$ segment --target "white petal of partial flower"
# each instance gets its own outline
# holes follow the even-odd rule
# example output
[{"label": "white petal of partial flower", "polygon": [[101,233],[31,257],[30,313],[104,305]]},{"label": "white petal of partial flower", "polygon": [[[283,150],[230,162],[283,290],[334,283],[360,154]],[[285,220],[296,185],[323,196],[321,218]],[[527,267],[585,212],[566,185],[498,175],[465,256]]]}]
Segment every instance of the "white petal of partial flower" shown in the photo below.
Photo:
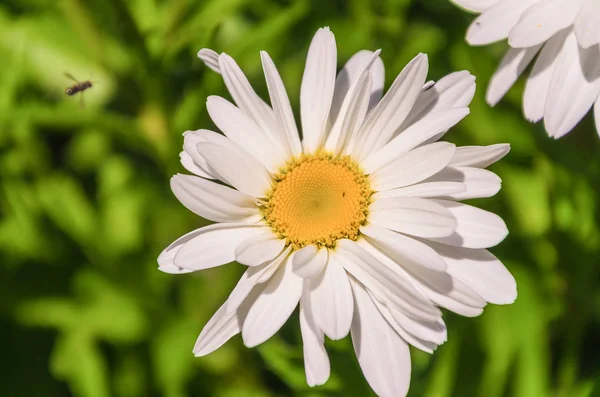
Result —
[{"label": "white petal of partial flower", "polygon": [[463,248],[453,247],[432,243],[434,248],[448,264],[448,273],[466,284],[488,302],[496,304],[509,304],[514,302],[517,297],[517,287],[515,279],[501,262],[487,250],[475,250]]},{"label": "white petal of partial flower", "polygon": [[360,227],[360,231],[365,234],[370,242],[395,262],[409,270],[413,269],[417,266],[421,266],[436,271],[446,271],[447,265],[434,249],[424,243],[401,234],[390,230],[372,225],[368,225]]},{"label": "white petal of partial flower", "polygon": [[272,260],[280,254],[285,247],[286,242],[277,235],[271,230],[263,230],[260,234],[253,236],[245,240],[238,245],[235,250],[235,258],[238,263],[250,266],[258,266],[263,264],[268,261]]},{"label": "white petal of partial flower", "polygon": [[350,240],[339,240],[336,250],[330,253],[330,258],[332,257],[342,265],[346,271],[362,283],[380,298],[384,303],[396,306],[406,313],[416,318],[427,320],[434,320],[440,316],[440,311],[418,290],[414,286],[401,270],[390,268],[377,259],[360,244]]},{"label": "white petal of partial flower", "polygon": [[351,324],[354,310],[352,293],[347,274],[341,264],[332,257],[330,257],[322,273],[318,276],[310,280],[310,295],[311,309],[315,323],[331,340],[338,340],[344,338],[350,331]]},{"label": "white petal of partial flower", "polygon": [[302,279],[292,272],[290,263],[283,263],[267,284],[265,289],[251,307],[243,324],[242,331],[242,336],[244,343],[247,347],[254,347],[266,341],[279,330],[297,306],[301,296],[303,283]]},{"label": "white petal of partial flower", "polygon": [[485,168],[501,159],[509,153],[510,149],[510,144],[493,144],[495,145],[483,146],[461,146],[456,148],[455,155],[449,165],[453,167],[470,167]]},{"label": "white petal of partial flower", "polygon": [[458,226],[453,234],[449,236],[440,238],[430,238],[430,240],[436,241],[448,245],[475,249],[488,248],[496,245],[502,241],[508,234],[507,227],[502,218],[495,214],[469,205],[452,201],[442,200],[432,200],[446,208],[458,222]]},{"label": "white petal of partial flower", "polygon": [[396,197],[379,200],[371,204],[368,221],[372,224],[390,229],[399,232],[425,238],[442,237],[451,236],[457,227],[457,220],[449,210],[435,201],[430,199],[425,199],[410,197]]},{"label": "white petal of partial flower", "polygon": [[290,156],[298,156],[302,151],[299,135],[287,92],[284,84],[274,63],[266,51],[261,51],[261,59],[264,72],[275,117],[279,125],[284,136],[280,139],[287,144],[285,146]]},{"label": "white petal of partial flower", "polygon": [[239,280],[236,286],[229,296],[226,303],[227,310],[228,312],[235,311],[240,304],[244,301],[255,285],[268,281],[279,268],[282,263],[287,259],[291,250],[290,246],[283,251],[274,259],[261,265],[253,267],[249,267]]},{"label": "white petal of partial flower", "polygon": [[271,184],[271,177],[266,169],[257,159],[246,153],[235,152],[229,148],[219,145],[211,143],[199,143],[197,146],[199,152],[206,160],[210,168],[215,170],[225,181],[243,193],[259,198],[265,196]]},{"label": "white petal of partial flower", "polygon": [[236,105],[250,117],[253,118],[260,128],[271,140],[275,145],[283,150],[285,146],[281,139],[281,135],[278,130],[278,126],[272,110],[255,92],[243,72],[234,60],[229,55],[222,53],[219,57],[219,64],[223,79]]},{"label": "white petal of partial flower", "polygon": [[437,182],[450,181],[463,183],[465,187],[464,191],[459,193],[449,194],[446,196],[457,200],[464,200],[474,198],[484,198],[494,196],[501,189],[501,179],[493,172],[483,169],[471,167],[447,167],[442,171],[427,180],[429,182]]},{"label": "white petal of partial flower", "polygon": [[[374,68],[374,64],[379,58],[380,49],[371,55],[360,74],[351,84],[344,97],[340,109],[336,111],[336,118],[333,124],[325,145],[326,150],[332,151],[337,154],[344,149],[345,153],[350,152],[346,146],[353,144],[367,113],[372,94],[373,74],[370,70]],[[334,120],[329,119],[330,123]]]},{"label": "white petal of partial flower", "polygon": [[572,25],[579,10],[584,0],[547,0],[543,1],[539,1],[527,8],[523,13],[517,24],[511,29],[508,37],[509,45],[516,48],[523,48],[537,46],[543,43],[559,31]]},{"label": "white petal of partial flower", "polygon": [[202,234],[213,231],[215,229],[242,227],[248,226],[243,224],[228,224],[226,225],[216,224],[194,230],[180,237],[164,249],[158,257],[159,270],[173,274],[181,274],[195,271],[196,270],[182,268],[174,264],[174,258],[182,246],[194,238]]},{"label": "white petal of partial flower", "polygon": [[523,12],[538,0],[504,0],[498,2],[492,7],[488,9],[472,22],[467,32],[466,41],[471,45],[486,45],[507,38],[511,29],[519,20]]},{"label": "white petal of partial flower", "polygon": [[422,86],[425,82],[428,70],[428,60],[426,55],[419,54],[402,70],[386,94],[372,111],[358,133],[355,146],[353,151],[358,159],[362,160],[385,145],[391,138],[396,130],[402,123],[412,108],[421,91]]},{"label": "white petal of partial flower", "polygon": [[468,71],[458,71],[445,76],[437,82],[429,89],[421,93],[406,119],[397,131],[396,135],[414,124],[423,118],[434,113],[441,112],[455,108],[461,108],[468,107],[472,100],[475,92],[475,76],[471,75]]},{"label": "white petal of partial flower", "polygon": [[[433,352],[437,346],[433,343],[426,341],[421,340],[405,330],[398,322],[391,313],[391,310],[385,305],[376,299],[373,294],[368,293],[372,301],[381,314],[392,329],[404,340],[408,343],[428,353],[433,353]],[[396,311],[396,312],[401,314],[400,312]]]},{"label": "white petal of partial flower", "polygon": [[311,387],[324,384],[328,379],[330,375],[330,365],[328,356],[324,346],[324,338],[323,333],[316,325],[311,312],[310,297],[307,285],[302,294],[300,301],[300,324],[303,346],[303,354],[307,384]]},{"label": "white petal of partial flower", "polygon": [[178,247],[170,250],[165,250],[158,256],[157,261],[159,266],[158,269],[164,273],[175,274],[184,274],[189,273],[195,270],[185,269],[174,265],[173,261],[175,256],[178,251]]},{"label": "white petal of partial flower", "polygon": [[328,249],[320,249],[315,245],[311,244],[295,252],[290,259],[292,268],[295,274],[303,278],[311,278],[319,274],[326,264],[328,259]]},{"label": "white petal of partial flower", "polygon": [[255,199],[241,192],[205,179],[189,175],[177,174],[171,178],[171,189],[180,202],[191,211],[200,216],[215,222],[240,222],[255,223],[263,217],[256,206]]},{"label": "white petal of partial flower", "polygon": [[231,338],[241,332],[241,327],[251,307],[264,288],[261,286],[256,286],[248,293],[244,300],[239,302],[235,307],[231,306],[229,302],[225,302],[213,316],[205,326],[201,332],[197,340],[193,349],[194,355],[198,357],[207,355],[216,350]]},{"label": "white petal of partial flower", "polygon": [[417,197],[424,198],[437,197],[441,198],[466,191],[466,186],[460,182],[447,182],[425,182],[400,188],[374,193],[371,198],[373,202],[382,199],[396,197]]},{"label": "white petal of partial flower", "polygon": [[533,59],[541,47],[541,44],[527,48],[510,48],[501,62],[498,68],[491,79],[486,92],[486,102],[492,106],[496,105],[500,100],[509,90],[514,84]]},{"label": "white petal of partial flower", "polygon": [[600,87],[600,46],[595,46],[585,49],[579,47],[573,32],[567,37],[561,57],[558,61],[550,85],[544,116],[545,128],[552,137],[559,138],[570,132],[589,110],[599,95]]},{"label": "white petal of partial flower", "polygon": [[597,132],[600,138],[600,95],[599,98],[596,100],[594,108],[594,116],[596,127]]},{"label": "white petal of partial flower", "polygon": [[255,121],[227,100],[218,96],[209,96],[207,100],[207,109],[210,116],[217,127],[230,139],[246,150],[247,152],[262,163],[271,173],[277,173],[280,168],[285,164],[286,158],[284,153],[276,147],[255,122]]},{"label": "white petal of partial flower", "polygon": [[452,109],[429,115],[421,119],[401,133],[380,149],[374,152],[365,159],[360,165],[365,168],[372,171],[378,169],[397,158],[401,155],[413,149],[429,139],[452,127],[469,114],[469,109],[465,107]]},{"label": "white petal of partial flower", "polygon": [[202,48],[197,54],[198,58],[204,62],[206,66],[215,72],[220,74],[219,59],[219,54],[213,50],[206,48]]},{"label": "white petal of partial flower", "polygon": [[[354,84],[370,62],[375,52],[367,50],[361,50],[351,57],[337,75],[334,94],[329,118],[332,123],[336,121],[340,110],[350,88]],[[370,69],[373,79],[371,89],[370,99],[368,108],[371,109],[378,103],[383,94],[385,76],[384,65],[381,59],[378,56]]]},{"label": "white petal of partial flower", "polygon": [[378,310],[363,286],[356,282],[351,282],[354,295],[356,312],[352,325],[352,339],[355,352],[364,375],[372,389],[381,397],[388,397],[405,396],[409,388],[411,372],[410,352],[407,343],[392,328]]},{"label": "white petal of partial flower", "polygon": [[465,10],[477,13],[481,13],[492,7],[498,3],[503,0],[449,0]]},{"label": "white petal of partial flower", "polygon": [[352,90],[347,96],[348,104],[344,103],[342,111],[331,130],[325,145],[325,149],[335,154],[350,152],[357,134],[365,118],[367,113],[372,81],[372,77],[371,73],[367,73],[364,79],[361,80],[356,87],[356,90]]},{"label": "white petal of partial flower", "polygon": [[571,30],[567,29],[554,35],[542,48],[527,79],[523,99],[523,109],[526,118],[533,122],[538,122],[543,118],[551,80],[567,35]]},{"label": "white petal of partial flower", "polygon": [[[376,191],[383,191],[415,184],[424,180],[444,169],[453,158],[455,151],[455,145],[447,142],[437,142],[416,148],[404,154],[400,155],[397,159],[374,171],[370,176],[371,188]],[[364,168],[367,175],[371,169]]]},{"label": "white petal of partial flower", "polygon": [[452,278],[451,290],[440,291],[430,286],[425,283],[421,283],[420,287],[430,300],[437,305],[447,309],[465,317],[475,317],[480,315],[486,305],[486,301],[472,289],[464,283],[456,278]]},{"label": "white petal of partial flower", "polygon": [[600,43],[600,3],[596,0],[586,0],[579,11],[574,23],[575,32],[579,43],[583,48],[588,48],[595,44]]},{"label": "white petal of partial flower", "polygon": [[199,229],[197,234],[180,246],[174,247],[178,250],[173,261],[176,266],[192,270],[202,270],[226,264],[235,261],[235,249],[241,242],[255,235],[261,234],[269,228],[265,226],[244,225],[227,223],[219,223]]},{"label": "white petal of partial flower", "polygon": [[209,130],[199,130],[195,131],[188,131],[184,132],[184,142],[183,146],[184,150],[180,154],[180,159],[183,166],[189,171],[198,176],[209,179],[219,179],[218,175],[212,173],[207,164],[205,159],[201,156],[197,150],[197,144],[201,142],[210,142],[214,140],[219,141],[229,141],[227,138],[220,134]]},{"label": "white petal of partial flower", "polygon": [[303,147],[305,153],[314,153],[326,139],[327,123],[334,93],[337,61],[337,54],[335,38],[329,28],[325,27],[318,30],[313,39],[309,48],[301,86],[300,101],[300,107],[303,137]]},{"label": "white petal of partial flower", "polygon": [[[395,272],[398,276],[411,281],[414,287],[418,290],[432,302],[449,301],[457,310],[461,310],[469,315],[475,315],[474,307],[479,315],[480,309],[485,305],[485,301],[473,291],[462,283],[454,281],[452,276],[444,271],[437,271],[424,266],[416,265],[411,266],[407,262],[405,267],[400,263],[396,263],[393,258],[386,252],[380,249],[366,240],[359,240],[358,244],[379,261]],[[437,321],[439,317],[426,319],[421,319],[421,321]],[[396,309],[406,314],[410,313],[396,305]],[[383,303],[391,307],[394,306],[384,301]]]},{"label": "white petal of partial flower", "polygon": [[[424,341],[430,342],[439,345],[447,341],[447,330],[444,322],[441,317],[436,321],[427,322],[416,320],[393,308],[389,308],[389,311],[394,320],[406,331]],[[376,300],[373,301],[377,304]]]}]

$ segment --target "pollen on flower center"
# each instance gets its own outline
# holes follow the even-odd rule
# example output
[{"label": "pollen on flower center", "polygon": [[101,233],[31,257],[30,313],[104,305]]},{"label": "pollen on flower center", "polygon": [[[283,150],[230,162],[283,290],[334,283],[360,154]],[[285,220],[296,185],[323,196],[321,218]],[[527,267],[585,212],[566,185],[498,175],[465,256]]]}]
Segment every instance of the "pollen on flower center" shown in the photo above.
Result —
[{"label": "pollen on flower center", "polygon": [[359,227],[365,223],[371,190],[368,179],[348,156],[335,157],[325,154],[304,156],[291,164],[282,172],[275,176],[275,181],[262,209],[266,222],[296,250],[310,244],[332,248],[338,239],[346,238],[356,240],[359,234]]}]

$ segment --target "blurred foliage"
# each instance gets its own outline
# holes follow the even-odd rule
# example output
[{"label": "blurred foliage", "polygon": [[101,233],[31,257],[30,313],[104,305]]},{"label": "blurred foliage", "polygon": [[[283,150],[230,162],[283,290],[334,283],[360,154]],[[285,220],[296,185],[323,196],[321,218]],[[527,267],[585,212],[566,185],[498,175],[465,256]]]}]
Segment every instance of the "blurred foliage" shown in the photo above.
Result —
[{"label": "blurred foliage", "polygon": [[[229,293],[243,269],[236,264],[180,277],[157,272],[156,256],[174,238],[206,223],[184,209],[169,191],[169,176],[183,170],[178,161],[183,131],[211,126],[204,103],[209,94],[227,95],[220,77],[202,65],[195,53],[204,46],[234,55],[260,93],[266,93],[257,50],[268,50],[277,63],[296,108],[306,50],[316,28],[329,24],[338,38],[340,65],[357,50],[382,48],[388,83],[418,51],[430,54],[430,78],[437,79],[454,70],[469,69],[480,83],[470,116],[446,137],[459,144],[512,143],[512,154],[492,168],[505,180],[501,194],[476,204],[500,214],[507,222],[512,233],[495,251],[517,278],[520,296],[513,306],[488,307],[480,318],[468,319],[446,313],[450,339],[433,356],[414,350],[411,396],[459,397],[575,397],[600,396],[600,145],[589,116],[567,137],[558,142],[547,138],[542,126],[528,124],[521,116],[522,81],[495,110],[483,101],[485,86],[506,48],[505,44],[470,49],[462,39],[471,17],[444,0],[3,0],[0,4],[0,212],[0,297],[0,329],[3,369],[0,373],[0,396],[138,397],[143,396],[367,396],[372,394],[358,368],[349,339],[328,343],[333,371],[328,384],[311,390],[305,384],[297,318],[293,317],[278,335],[257,349],[245,349],[238,336],[207,358],[194,358],[191,351],[198,332]],[[63,91],[70,83],[63,72],[94,81],[81,106],[77,97],[67,97]]]}]

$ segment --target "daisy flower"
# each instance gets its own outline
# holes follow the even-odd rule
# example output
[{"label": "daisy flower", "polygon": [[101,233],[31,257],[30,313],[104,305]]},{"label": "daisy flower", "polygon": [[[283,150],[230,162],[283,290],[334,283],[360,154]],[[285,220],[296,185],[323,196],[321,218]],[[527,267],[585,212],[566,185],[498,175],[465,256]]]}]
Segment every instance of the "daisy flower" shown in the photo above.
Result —
[{"label": "daisy flower", "polygon": [[210,68],[221,74],[235,104],[213,95],[206,102],[211,118],[224,135],[207,130],[185,132],[181,162],[193,175],[175,175],[171,181],[172,190],[186,208],[216,223],[188,233],[167,247],[158,258],[159,269],[168,273],[187,273],[236,261],[248,267],[226,301],[206,325],[192,350],[197,357],[209,354],[239,332],[248,348],[263,343],[277,332],[298,305],[307,383],[311,386],[325,383],[331,373],[323,338],[340,339],[351,333],[356,355],[369,384],[379,396],[403,396],[408,391],[411,369],[409,344],[430,353],[447,339],[440,306],[466,316],[479,316],[487,302],[506,304],[516,299],[516,282],[500,261],[485,249],[503,241],[508,230],[499,216],[460,202],[464,199],[493,196],[500,188],[500,178],[484,168],[506,155],[509,145],[460,147],[436,140],[466,115],[475,89],[474,78],[467,72],[454,73],[435,83],[426,83],[428,59],[420,53],[403,69],[383,98],[384,68],[378,52],[360,51],[350,59],[336,76],[336,42],[329,28],[318,29],[309,47],[300,95],[301,140],[284,84],[269,54],[260,52],[270,98],[270,106],[257,95],[232,57],[203,48],[198,55]]},{"label": "daisy flower", "polygon": [[600,2],[596,0],[450,0],[468,11],[481,13],[469,27],[466,38],[470,45],[484,45],[508,38],[510,47],[489,85],[486,98],[488,103],[493,106],[502,98],[532,61],[536,58],[526,83],[523,99],[524,114],[529,121],[538,122],[543,119],[547,132],[551,137],[560,138],[572,130],[586,114],[595,103],[594,112],[597,132],[600,133]]}]

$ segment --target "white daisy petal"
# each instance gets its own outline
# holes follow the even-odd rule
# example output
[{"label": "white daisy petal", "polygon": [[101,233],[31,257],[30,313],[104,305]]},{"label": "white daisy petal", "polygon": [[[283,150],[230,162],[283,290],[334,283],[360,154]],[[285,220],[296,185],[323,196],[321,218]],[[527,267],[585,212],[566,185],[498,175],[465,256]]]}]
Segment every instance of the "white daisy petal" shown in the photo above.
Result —
[{"label": "white daisy petal", "polygon": [[370,154],[384,146],[390,139],[409,113],[421,91],[422,86],[425,82],[428,70],[428,64],[427,55],[419,54],[403,69],[385,95],[369,115],[358,134],[354,153],[359,160],[363,160]]},{"label": "white daisy petal", "polygon": [[285,248],[285,241],[275,234],[273,232],[270,228],[264,228],[260,234],[254,235],[240,243],[235,250],[235,258],[237,262],[249,266],[258,266],[272,260],[280,254]]},{"label": "white daisy petal", "polygon": [[588,48],[595,44],[600,43],[600,3],[596,0],[586,0],[583,4],[577,15],[574,23],[575,31],[579,44],[584,48]]},{"label": "white daisy petal", "polygon": [[446,111],[455,108],[463,108],[469,106],[475,93],[475,76],[471,75],[468,71],[462,71],[449,74],[438,81],[429,89],[421,93],[406,119],[398,130],[396,135],[411,126],[418,121],[434,113]]},{"label": "white daisy petal", "polygon": [[486,94],[486,102],[492,106],[496,105],[514,84],[541,48],[541,44],[527,48],[510,48],[501,62],[499,67],[492,77],[488,86]]},{"label": "white daisy petal", "polygon": [[550,84],[557,62],[556,62],[562,49],[569,30],[565,30],[556,34],[545,44],[535,62],[531,72],[527,80],[523,97],[523,109],[526,118],[533,122],[539,122],[544,116],[544,112]]},{"label": "white daisy petal", "polygon": [[292,268],[295,274],[303,278],[312,278],[321,272],[327,263],[328,257],[328,253],[327,249],[319,249],[316,245],[311,244],[295,252],[290,260]]},{"label": "white daisy petal", "polygon": [[257,198],[264,197],[271,184],[271,177],[268,172],[260,162],[249,154],[237,153],[229,148],[219,145],[211,143],[198,143],[197,148],[201,155],[205,158],[210,168],[215,170],[226,182],[242,192]]},{"label": "white daisy petal", "polygon": [[428,238],[452,236],[457,226],[457,220],[449,210],[434,200],[409,197],[394,197],[376,201],[371,205],[370,210],[369,222],[375,225],[383,227],[399,232],[409,234],[415,236]]},{"label": "white daisy petal", "polygon": [[539,1],[527,8],[523,13],[517,24],[511,29],[508,37],[509,45],[516,48],[523,48],[537,46],[544,42],[559,31],[572,25],[579,9],[584,0],[546,0]]},{"label": "white daisy petal", "polygon": [[251,155],[262,163],[270,172],[275,173],[285,164],[285,154],[274,145],[254,121],[238,108],[225,99],[217,96],[209,96],[207,100],[207,109],[210,116],[217,127],[230,139],[242,147]]},{"label": "white daisy petal", "polygon": [[254,347],[266,341],[279,330],[297,306],[301,296],[303,283],[301,279],[292,272],[291,267],[288,262],[284,263],[267,284],[265,290],[258,297],[250,309],[242,327],[242,336],[244,343],[247,347]]},{"label": "white daisy petal", "polygon": [[461,192],[449,194],[446,196],[457,200],[464,200],[474,198],[479,198],[492,197],[500,190],[502,180],[494,173],[485,169],[470,167],[447,167],[442,171],[427,180],[429,182],[436,182],[449,181],[460,182],[465,186],[465,190]]},{"label": "white daisy petal", "polygon": [[363,286],[357,282],[353,281],[352,286],[356,311],[352,325],[352,340],[357,357],[362,370],[369,384],[376,394],[382,397],[404,396],[408,391],[411,373],[410,351],[407,344],[391,327],[378,310]]},{"label": "white daisy petal", "polygon": [[237,306],[228,308],[228,302],[222,305],[205,326],[199,336],[195,344],[193,351],[194,355],[198,357],[205,356],[216,350],[231,338],[241,332],[241,327],[248,313],[249,309],[263,290],[262,285],[254,288],[246,294],[247,296],[244,300],[239,302]]},{"label": "white daisy petal", "polygon": [[372,200],[375,201],[386,198],[399,197],[418,197],[422,198],[439,197],[448,197],[454,194],[461,193],[466,191],[466,186],[460,182],[425,182],[413,185],[395,189],[373,193]]},{"label": "white daisy petal", "polygon": [[279,254],[276,258],[261,265],[253,267],[249,267],[239,280],[236,286],[229,296],[226,303],[226,311],[231,312],[237,310],[238,306],[244,301],[255,285],[263,283],[269,280],[282,264],[288,257],[292,248],[288,247]]},{"label": "white daisy petal", "polygon": [[[373,294],[369,293],[371,300],[392,329],[403,339],[408,343],[428,353],[433,353],[437,345],[431,342],[422,340],[405,330],[395,318],[392,314],[390,309],[376,298]],[[399,317],[404,315],[396,309],[395,313],[397,313]],[[406,318],[410,317],[404,316]]]},{"label": "white daisy petal", "polygon": [[600,92],[600,45],[585,49],[580,48],[572,32],[566,40],[562,55],[557,64],[550,84],[548,96],[546,103],[544,122],[548,133],[555,138],[560,138],[573,129],[593,105]]},{"label": "white daisy petal", "polygon": [[175,274],[184,274],[189,273],[195,270],[185,269],[174,265],[173,261],[176,254],[179,248],[169,250],[165,250],[161,253],[157,259],[159,265],[158,269],[164,273]]},{"label": "white daisy petal", "polygon": [[485,168],[506,156],[510,150],[510,144],[493,144],[495,145],[483,146],[467,146],[457,147],[455,154],[449,165],[453,167],[470,167]]},{"label": "white daisy petal", "polygon": [[438,291],[425,283],[421,283],[421,288],[424,294],[433,302],[437,305],[447,309],[465,317],[475,317],[480,315],[486,305],[486,301],[472,289],[464,283],[456,278],[452,278],[451,290]]},{"label": "white daisy petal", "polygon": [[469,27],[466,38],[467,42],[472,45],[483,45],[492,43],[507,38],[511,28],[518,22],[523,12],[529,7],[534,4],[537,0],[506,0],[498,2],[492,7],[484,11]]},{"label": "white daisy petal", "polygon": [[407,278],[398,270],[394,270],[382,263],[358,243],[348,240],[339,240],[337,249],[329,254],[343,266],[345,270],[368,288],[382,300],[399,307],[403,311],[411,316],[425,320],[434,320],[439,317],[440,313],[423,294],[419,292]]},{"label": "white daisy petal", "polygon": [[[340,109],[336,111],[335,117],[335,121],[329,119],[333,125],[324,148],[337,154],[345,148],[347,144],[352,144],[364,120],[368,110],[369,104],[372,99],[372,88],[374,75],[371,71],[375,66],[376,61],[381,59],[378,56],[380,52],[379,49],[371,55],[358,77],[352,82],[343,99]],[[339,82],[340,76],[337,77]]]},{"label": "white daisy petal", "polygon": [[436,238],[430,238],[430,240],[453,246],[476,249],[487,248],[497,245],[509,234],[505,223],[498,215],[466,204],[445,200],[436,199],[435,202],[449,210],[458,222],[458,226],[453,234],[446,237]]},{"label": "white daisy petal", "polygon": [[183,166],[189,171],[198,176],[209,179],[219,179],[219,176],[211,173],[205,159],[199,154],[196,147],[199,142],[210,142],[214,140],[218,141],[223,140],[227,141],[227,139],[221,135],[215,132],[207,130],[199,130],[197,131],[187,131],[183,134],[184,138],[184,150],[180,154],[180,159]]},{"label": "white daisy petal", "polygon": [[179,267],[192,270],[202,270],[226,264],[235,261],[235,249],[241,242],[255,235],[262,234],[268,227],[221,223],[208,226],[198,230],[196,235],[188,241],[181,245],[174,248],[178,250],[174,258],[174,264]]},{"label": "white daisy petal", "polygon": [[206,66],[215,72],[220,74],[219,61],[219,54],[213,50],[206,48],[202,48],[197,54],[198,58],[204,62]]},{"label": "white daisy petal", "polygon": [[302,151],[302,149],[296,124],[286,89],[274,63],[266,51],[261,51],[261,59],[264,72],[275,117],[281,129],[284,136],[281,140],[287,144],[285,146],[289,156],[298,156]]},{"label": "white daisy petal", "polygon": [[177,174],[171,178],[171,188],[174,194],[185,207],[196,214],[209,220],[216,222],[240,222],[255,223],[259,221],[263,216],[258,210],[255,204],[255,199],[241,192],[205,179],[189,175]]},{"label": "white daisy petal", "polygon": [[487,250],[475,250],[456,247],[452,247],[440,244],[431,243],[435,249],[448,265],[448,271],[453,277],[462,281],[488,302],[496,304],[509,304],[514,302],[517,296],[517,288],[515,279],[501,262]]},{"label": "white daisy petal", "polygon": [[496,4],[503,0],[449,0],[456,4],[464,9],[468,11],[474,12],[481,13],[492,7]]},{"label": "white daisy petal", "polygon": [[395,160],[378,169],[373,170],[369,168],[365,168],[366,173],[372,172],[371,177],[371,187],[376,191],[383,191],[415,184],[420,182],[439,172],[447,166],[452,159],[456,149],[455,145],[447,142],[437,142],[416,148],[400,156]]},{"label": "white daisy petal", "polygon": [[[450,275],[444,271],[436,271],[424,266],[400,266],[386,253],[376,247],[365,240],[361,240],[358,244],[382,263],[395,272],[402,278],[409,279],[418,290],[432,302],[466,316],[474,316],[479,315],[486,304],[485,300],[481,297],[473,290],[459,280],[456,280]],[[425,321],[435,321],[438,319],[429,319]],[[405,313],[407,313],[399,307],[396,308]],[[404,271],[405,267],[411,272]]]},{"label": "white daisy petal", "polygon": [[354,310],[353,305],[352,293],[346,272],[340,263],[339,263],[332,257],[330,257],[323,271],[320,275],[310,280],[311,310],[316,325],[320,329],[332,340],[342,339],[349,333]]},{"label": "white daisy petal", "polygon": [[307,384],[311,387],[324,384],[328,379],[330,375],[330,366],[329,359],[324,347],[324,338],[323,333],[316,325],[311,312],[310,299],[310,294],[306,285],[300,301],[300,324],[303,346],[303,352]]},{"label": "white daisy petal", "polygon": [[371,154],[361,163],[364,168],[373,171],[378,169],[397,158],[401,155],[420,145],[431,138],[450,128],[469,114],[469,108],[456,108],[426,116],[405,130],[380,149]]},{"label": "white daisy petal", "polygon": [[361,232],[365,234],[370,242],[398,264],[405,267],[409,270],[413,269],[417,266],[421,266],[436,271],[446,271],[447,265],[437,252],[427,245],[419,241],[398,233],[379,227],[371,225],[361,227]]},{"label": "white daisy petal", "polygon": [[281,136],[278,131],[278,127],[271,108],[256,94],[243,72],[234,60],[229,55],[222,53],[219,57],[219,64],[223,79],[236,105],[249,116],[253,118],[260,128],[271,140],[278,148],[285,148],[284,144],[281,140]]},{"label": "white daisy petal", "polygon": [[[333,99],[329,118],[332,123],[336,121],[340,110],[350,88],[354,84],[373,58],[374,52],[366,50],[361,50],[351,57],[337,75]],[[381,58],[377,57],[370,69],[372,76],[372,84],[369,104],[368,108],[371,109],[377,104],[382,97],[385,77],[384,65]]]},{"label": "white daisy petal", "polygon": [[303,138],[303,145],[305,153],[313,153],[318,149],[326,137],[326,127],[334,92],[337,60],[337,53],[334,35],[328,28],[322,28],[317,31],[312,41],[308,52],[304,74],[302,80],[300,98],[300,104]]},{"label": "white daisy petal", "polygon": [[594,117],[596,125],[596,129],[599,136],[600,138],[600,95],[599,98],[596,100],[594,108]]}]

